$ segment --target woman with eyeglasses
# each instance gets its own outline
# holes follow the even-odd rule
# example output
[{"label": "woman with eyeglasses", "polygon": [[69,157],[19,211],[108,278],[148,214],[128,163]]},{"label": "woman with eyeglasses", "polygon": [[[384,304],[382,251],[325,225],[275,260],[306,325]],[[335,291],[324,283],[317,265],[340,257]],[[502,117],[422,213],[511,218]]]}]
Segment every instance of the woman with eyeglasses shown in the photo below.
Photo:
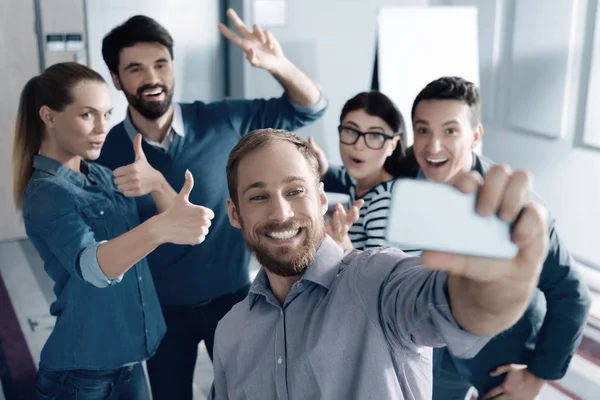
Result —
[{"label": "woman with eyeglasses", "polygon": [[[349,194],[352,206],[347,217],[345,210],[340,204],[336,205],[332,218],[328,223],[328,234],[344,248],[354,248],[362,250],[386,245],[385,236],[393,184],[400,171],[400,164],[403,160],[406,147],[404,136],[405,124],[402,115],[394,103],[383,93],[376,91],[360,93],[347,101],[342,110],[338,129],[340,148],[343,166],[329,166],[323,151],[309,138],[310,143],[319,155],[319,166],[326,192]],[[349,216],[358,213],[358,219],[350,226],[350,221],[356,219]]]}]

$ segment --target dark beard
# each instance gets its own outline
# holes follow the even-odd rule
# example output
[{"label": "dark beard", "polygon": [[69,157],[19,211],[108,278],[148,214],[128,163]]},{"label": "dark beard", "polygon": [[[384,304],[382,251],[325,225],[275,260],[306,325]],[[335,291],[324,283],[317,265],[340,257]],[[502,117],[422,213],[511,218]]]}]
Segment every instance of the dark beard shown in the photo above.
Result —
[{"label": "dark beard", "polygon": [[[174,89],[169,90],[166,86],[160,85],[144,85],[138,89],[136,95],[123,90],[129,104],[132,107],[145,118],[151,120],[155,120],[163,116],[169,109],[171,107]],[[155,89],[158,88],[162,89],[166,95],[163,101],[144,101],[142,97],[142,93],[147,90]],[[123,87],[122,83],[120,87]]]},{"label": "dark beard", "polygon": [[[305,232],[305,237],[301,246],[296,249],[282,247],[277,250],[277,254],[273,254],[268,250],[262,247],[259,242],[252,242],[244,235],[245,242],[250,251],[254,254],[260,264],[273,274],[284,277],[289,277],[302,275],[307,268],[315,260],[317,250],[321,244],[325,236],[324,229],[315,229],[310,223],[300,228]],[[263,236],[265,232],[283,230],[292,230],[297,228],[297,224],[292,221],[288,223],[282,224],[270,224],[262,228],[259,235]],[[295,256],[290,259],[289,255],[290,250],[296,252]]]}]

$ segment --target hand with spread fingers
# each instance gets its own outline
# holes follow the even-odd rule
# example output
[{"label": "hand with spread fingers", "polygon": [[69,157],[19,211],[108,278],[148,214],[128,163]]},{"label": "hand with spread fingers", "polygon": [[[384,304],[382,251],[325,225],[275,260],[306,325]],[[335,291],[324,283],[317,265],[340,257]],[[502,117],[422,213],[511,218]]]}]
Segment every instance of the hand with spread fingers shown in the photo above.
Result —
[{"label": "hand with spread fingers", "polygon": [[277,71],[281,64],[287,61],[277,40],[270,31],[263,31],[258,25],[254,24],[251,32],[233,9],[228,9],[226,14],[239,33],[239,35],[223,24],[219,24],[219,30],[224,36],[238,46],[246,55],[246,57],[252,66],[270,71],[271,72]]},{"label": "hand with spread fingers", "polygon": [[459,324],[471,332],[483,335],[496,334],[513,325],[522,315],[537,284],[548,249],[547,220],[547,211],[531,199],[531,179],[528,173],[522,171],[512,172],[507,166],[495,165],[483,179],[478,173],[472,172],[460,174],[453,182],[455,187],[462,192],[470,193],[478,190],[476,209],[481,216],[489,216],[496,214],[503,220],[512,224],[512,240],[518,247],[519,251],[514,259],[503,260],[429,251],[424,251],[421,257],[424,265],[429,268],[448,272],[450,277],[448,284],[452,313]]},{"label": "hand with spread fingers", "polygon": [[360,215],[359,211],[364,203],[364,200],[358,199],[347,212],[340,203],[336,204],[331,220],[326,221],[326,233],[339,244],[342,248],[347,249],[353,248],[350,238],[348,234],[350,228],[358,219]]},{"label": "hand with spread fingers", "polygon": [[490,376],[499,376],[506,373],[505,379],[502,384],[487,392],[482,398],[482,400],[535,400],[546,382],[544,380],[534,375],[528,370],[526,365],[518,364],[508,364],[500,366],[490,373]]}]

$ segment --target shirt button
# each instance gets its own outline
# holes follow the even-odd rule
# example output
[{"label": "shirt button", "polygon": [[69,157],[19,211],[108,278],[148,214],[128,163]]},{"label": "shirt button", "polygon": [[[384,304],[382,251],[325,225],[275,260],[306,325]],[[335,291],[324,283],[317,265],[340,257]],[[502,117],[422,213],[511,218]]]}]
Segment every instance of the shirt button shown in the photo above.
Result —
[{"label": "shirt button", "polygon": [[300,281],[300,284],[299,282],[297,286],[300,290],[301,289],[303,285]]},{"label": "shirt button", "polygon": [[142,277],[141,276],[138,278],[140,282],[141,280],[142,282]]},{"label": "shirt button", "polygon": [[104,210],[102,210],[98,213],[100,213],[100,215],[104,215]]},{"label": "shirt button", "polygon": [[279,363],[277,364],[282,364],[282,358],[280,355],[277,361]]}]

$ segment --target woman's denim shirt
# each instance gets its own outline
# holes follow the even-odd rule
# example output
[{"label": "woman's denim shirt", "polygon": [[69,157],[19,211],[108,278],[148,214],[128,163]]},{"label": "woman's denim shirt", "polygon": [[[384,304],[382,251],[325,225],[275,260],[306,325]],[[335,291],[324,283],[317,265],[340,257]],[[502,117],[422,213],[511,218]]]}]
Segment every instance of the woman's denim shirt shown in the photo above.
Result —
[{"label": "woman's denim shirt", "polygon": [[50,307],[50,313],[57,317],[55,326],[41,352],[40,367],[53,370],[90,369],[111,369],[147,359],[154,354],[166,328],[147,261],[143,259],[116,280],[110,280],[102,273],[96,258],[96,249],[101,242],[113,239],[139,225],[139,218],[135,200],[122,195],[115,186],[112,171],[96,164],[82,161],[81,168],[84,174],[76,172],[51,159],[36,154],[33,162],[34,172],[23,194],[23,214],[26,232],[45,264],[45,270],[53,280],[56,299]]}]

